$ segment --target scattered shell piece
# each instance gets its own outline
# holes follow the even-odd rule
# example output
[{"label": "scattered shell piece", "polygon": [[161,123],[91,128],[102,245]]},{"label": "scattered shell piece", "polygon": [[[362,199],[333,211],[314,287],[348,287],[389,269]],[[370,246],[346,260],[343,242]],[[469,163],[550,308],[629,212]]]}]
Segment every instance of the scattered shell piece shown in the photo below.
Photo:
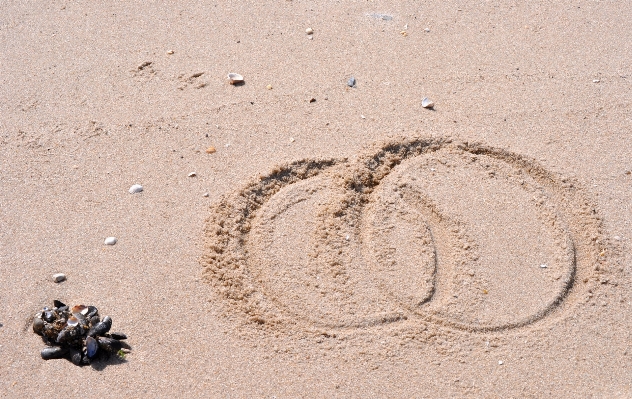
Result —
[{"label": "scattered shell piece", "polygon": [[309,40],[313,40],[313,35],[309,35],[308,38]]},{"label": "scattered shell piece", "polygon": [[273,86],[272,88],[272,85],[268,84],[266,87],[266,89],[271,90],[272,90]]},{"label": "scattered shell piece", "polygon": [[290,142],[294,142],[295,140],[295,139],[291,137],[290,140]]},{"label": "scattered shell piece", "polygon": [[215,147],[211,146],[212,147],[208,147],[205,152],[208,154],[212,154],[216,152],[216,151]]},{"label": "scattered shell piece", "polygon": [[386,21],[390,21],[394,18],[390,15],[386,14],[375,13],[371,13],[373,14],[367,14],[367,16],[377,19],[380,19]]},{"label": "scattered shell piece", "polygon": [[230,143],[228,143],[226,144],[225,145],[226,148],[230,147]]},{"label": "scattered shell piece", "polygon": [[355,87],[356,85],[356,81],[355,76],[354,78],[353,76],[348,79],[347,84],[350,87]]},{"label": "scattered shell piece", "polygon": [[361,115],[361,119],[365,119],[367,118],[363,115]]},{"label": "scattered shell piece", "polygon": [[430,33],[430,29],[429,28],[425,28],[424,31],[428,33],[429,31]]},{"label": "scattered shell piece", "polygon": [[128,190],[130,194],[132,194],[139,193],[143,191],[143,186],[139,184],[135,184],[131,186],[129,190]]},{"label": "scattered shell piece", "polygon": [[430,99],[426,97],[422,101],[422,107],[425,108],[432,109],[434,106],[434,102]]},{"label": "scattered shell piece", "polygon": [[170,55],[174,54],[174,51],[173,50],[169,50],[168,52],[167,50],[167,54]]},{"label": "scattered shell piece", "polygon": [[591,82],[596,83],[600,83],[600,80],[599,79],[595,79]]},{"label": "scattered shell piece", "polygon": [[196,172],[192,172],[187,175],[189,177],[193,177],[197,176]]},{"label": "scattered shell piece", "polygon": [[243,82],[244,80],[243,76],[239,74],[235,73],[229,73],[228,75],[229,83],[232,85],[238,84]]},{"label": "scattered shell piece", "polygon": [[107,237],[104,242],[105,245],[115,245],[117,242],[117,238],[115,237]]},{"label": "scattered shell piece", "polygon": [[540,268],[546,268],[549,266],[546,264],[542,264],[541,263]]},{"label": "scattered shell piece", "polygon": [[307,28],[305,31],[307,35],[313,35],[314,31],[312,28]]},{"label": "scattered shell piece", "polygon": [[66,280],[66,275],[62,273],[58,273],[53,275],[53,281],[56,283],[62,282],[62,281]]},{"label": "scattered shell piece", "polygon": [[203,197],[209,197],[210,194],[207,192],[203,194]]},{"label": "scattered shell piece", "polygon": [[348,235],[346,235],[345,240],[349,241],[350,240],[350,236]]},{"label": "scattered shell piece", "polygon": [[499,365],[503,365],[505,363],[501,360],[499,360],[498,363]]}]

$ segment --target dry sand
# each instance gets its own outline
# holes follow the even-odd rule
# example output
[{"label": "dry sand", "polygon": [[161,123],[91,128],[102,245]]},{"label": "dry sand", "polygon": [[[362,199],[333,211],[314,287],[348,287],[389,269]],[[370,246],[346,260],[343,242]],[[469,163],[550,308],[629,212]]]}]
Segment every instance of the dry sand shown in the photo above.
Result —
[{"label": "dry sand", "polygon": [[[0,397],[462,397],[632,397],[631,281],[632,195],[632,40],[630,3],[597,1],[464,4],[451,1],[408,1],[308,2],[297,1],[221,3],[173,2],[4,2],[0,17]],[[114,358],[78,368],[66,360],[41,360],[42,340],[30,330],[34,313],[54,300],[95,305],[114,320],[114,329],[127,333],[132,350],[123,360]],[[243,74],[245,85],[228,85],[228,72]],[[421,108],[423,96],[435,100],[435,110]],[[52,274],[65,272],[68,281],[53,283]],[[126,190],[137,182],[145,191],[132,195]],[[119,238],[115,246],[102,245],[108,235]],[[355,88],[345,84],[352,75],[358,80]]]}]

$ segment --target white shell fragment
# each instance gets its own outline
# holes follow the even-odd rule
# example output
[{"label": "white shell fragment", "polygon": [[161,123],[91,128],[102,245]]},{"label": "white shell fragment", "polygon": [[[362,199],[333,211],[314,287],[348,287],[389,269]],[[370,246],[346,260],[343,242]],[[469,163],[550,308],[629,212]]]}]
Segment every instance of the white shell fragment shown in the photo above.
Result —
[{"label": "white shell fragment", "polygon": [[244,79],[242,75],[235,73],[229,73],[228,75],[229,83],[232,85],[240,83],[244,81]]},{"label": "white shell fragment", "polygon": [[131,194],[139,193],[143,191],[143,186],[142,186],[139,184],[135,184],[130,187],[129,192]]},{"label": "white shell fragment", "polygon": [[428,108],[430,109],[434,107],[434,102],[430,99],[426,97],[422,101],[422,107],[424,108]]},{"label": "white shell fragment", "polygon": [[189,177],[193,177],[197,176],[196,172],[192,172],[187,175]]},{"label": "white shell fragment", "polygon": [[314,32],[315,31],[311,28],[307,28],[305,32],[306,32],[307,35],[312,35]]},{"label": "white shell fragment", "polygon": [[117,238],[115,237],[107,237],[104,242],[105,245],[115,245],[117,242]]},{"label": "white shell fragment", "polygon": [[53,275],[53,281],[56,283],[62,282],[62,281],[66,280],[66,275],[62,273],[58,273]]},{"label": "white shell fragment", "polygon": [[546,268],[549,266],[546,264],[542,264],[541,263],[540,268]]}]

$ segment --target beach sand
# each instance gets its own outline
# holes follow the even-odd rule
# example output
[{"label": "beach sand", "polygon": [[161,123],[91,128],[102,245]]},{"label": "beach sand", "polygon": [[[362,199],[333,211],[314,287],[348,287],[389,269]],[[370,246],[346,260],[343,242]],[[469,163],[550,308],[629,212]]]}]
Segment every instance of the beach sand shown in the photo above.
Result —
[{"label": "beach sand", "polygon": [[[107,5],[93,2],[4,3],[0,17],[0,366],[0,397],[447,397],[632,397],[632,256],[629,249],[632,236],[632,68],[632,4],[590,1],[468,4],[451,1],[416,1],[292,2],[127,2]],[[34,314],[57,299],[69,304],[94,305],[113,319],[113,330],[125,332],[132,351],[79,368],[66,360],[41,360],[42,339],[31,331]],[[245,76],[243,85],[228,84],[230,71]],[[64,273],[68,280],[55,284],[54,273]],[[134,183],[143,185],[142,193],[127,192]],[[424,97],[434,100],[434,108],[422,108]],[[110,235],[119,239],[114,246],[103,245]]]}]

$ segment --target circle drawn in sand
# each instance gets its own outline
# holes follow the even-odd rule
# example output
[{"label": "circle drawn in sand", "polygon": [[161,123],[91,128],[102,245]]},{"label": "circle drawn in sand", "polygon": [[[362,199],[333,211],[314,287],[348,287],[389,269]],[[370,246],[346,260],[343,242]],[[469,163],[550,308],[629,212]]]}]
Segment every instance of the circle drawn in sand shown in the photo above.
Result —
[{"label": "circle drawn in sand", "polygon": [[428,323],[468,331],[496,331],[525,326],[559,313],[576,302],[582,291],[577,282],[593,275],[598,255],[599,219],[574,185],[549,172],[532,161],[510,152],[477,145],[459,144],[447,139],[401,139],[373,147],[353,160],[306,160],[280,167],[225,198],[213,207],[208,223],[205,275],[232,311],[254,321],[298,330],[364,328],[402,321]]}]

